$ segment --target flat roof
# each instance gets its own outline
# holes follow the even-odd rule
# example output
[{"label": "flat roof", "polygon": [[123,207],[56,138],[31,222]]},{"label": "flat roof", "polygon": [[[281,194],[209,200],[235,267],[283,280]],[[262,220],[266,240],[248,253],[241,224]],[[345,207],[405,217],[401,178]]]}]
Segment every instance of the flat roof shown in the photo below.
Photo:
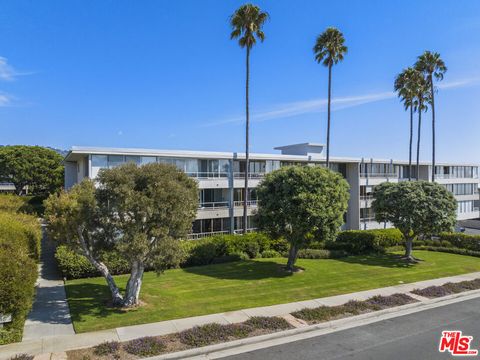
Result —
[{"label": "flat roof", "polygon": [[[90,147],[80,146],[73,146],[65,157],[65,161],[75,161],[84,155],[96,154],[99,155],[126,155],[149,156],[167,157],[190,158],[213,159],[245,159],[245,153],[183,150],[172,150],[133,148]],[[320,162],[325,161],[325,158],[320,158],[315,156],[303,155],[290,155],[276,154],[250,153],[250,159],[255,160],[307,161]],[[337,163],[361,163],[363,158],[363,162],[384,163],[388,163],[392,162],[399,165],[408,165],[408,161],[403,160],[354,157],[331,157],[329,161]],[[479,163],[453,163],[437,162],[436,165],[441,166],[479,166]],[[430,165],[431,162],[421,161],[419,165]],[[411,165],[415,165],[414,161]]]}]

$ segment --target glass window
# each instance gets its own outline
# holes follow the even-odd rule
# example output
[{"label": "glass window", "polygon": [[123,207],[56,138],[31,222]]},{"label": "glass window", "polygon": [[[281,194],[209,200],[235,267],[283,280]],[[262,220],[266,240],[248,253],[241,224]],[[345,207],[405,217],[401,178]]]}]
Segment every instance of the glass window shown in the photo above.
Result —
[{"label": "glass window", "polygon": [[227,176],[229,171],[229,160],[219,160],[219,168],[221,173],[225,176]]},{"label": "glass window", "polygon": [[142,164],[142,165],[156,162],[156,157],[150,156],[142,156],[140,159],[140,164]]},{"label": "glass window", "polygon": [[141,164],[140,163],[140,156],[131,156],[127,155],[129,156],[125,156],[125,162],[127,163],[132,162],[136,164],[137,165]]},{"label": "glass window", "polygon": [[124,156],[122,155],[108,155],[108,167],[111,168],[118,166],[124,163]]}]

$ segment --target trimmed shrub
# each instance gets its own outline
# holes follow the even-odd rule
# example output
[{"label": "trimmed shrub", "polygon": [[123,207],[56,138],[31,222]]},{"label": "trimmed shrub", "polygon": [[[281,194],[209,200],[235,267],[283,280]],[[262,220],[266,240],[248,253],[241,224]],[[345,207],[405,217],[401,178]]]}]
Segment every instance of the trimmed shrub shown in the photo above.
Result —
[{"label": "trimmed shrub", "polygon": [[413,289],[412,293],[417,295],[426,297],[431,298],[441,297],[452,294],[449,290],[441,286],[432,286],[422,289]]},{"label": "trimmed shrub", "polygon": [[326,248],[333,250],[343,250],[350,254],[380,253],[384,252],[387,247],[403,244],[403,237],[401,233],[398,229],[376,229],[374,230],[349,230],[340,232],[337,237],[336,241],[327,243]]},{"label": "trimmed shrub", "polygon": [[7,243],[9,244],[14,243],[18,244],[20,249],[33,259],[36,261],[40,259],[41,239],[41,229],[38,220],[34,217],[25,214],[5,212],[0,212],[0,243]]},{"label": "trimmed shrub", "polygon": [[458,282],[459,283],[453,283],[449,282],[441,286],[432,286],[422,289],[416,289],[411,292],[421,296],[432,298],[441,297],[466,291],[475,290],[480,289],[480,279],[474,279],[474,280]]},{"label": "trimmed shrub", "polygon": [[422,250],[433,251],[449,253],[460,255],[465,255],[469,256],[480,257],[480,251],[475,251],[461,248],[451,247],[445,247],[425,246],[414,246],[414,250]]},{"label": "trimmed shrub", "polygon": [[283,256],[278,252],[275,250],[266,250],[261,253],[262,258],[278,258]]},{"label": "trimmed shrub", "polygon": [[157,355],[163,352],[166,348],[166,344],[162,340],[155,337],[142,337],[144,338],[135,339],[128,342],[123,346],[123,349],[130,354],[144,357]]},{"label": "trimmed shrub", "polygon": [[[451,244],[451,246],[458,248],[463,249],[474,251],[480,251],[480,235],[470,235],[462,233],[442,233],[438,236],[442,242],[446,241]],[[442,244],[441,246],[446,247]]]},{"label": "trimmed shrub", "polygon": [[336,250],[316,249],[303,249],[298,251],[298,258],[303,259],[325,259],[338,258],[342,257],[347,256],[346,252],[342,250]]},{"label": "trimmed shrub", "polygon": [[251,329],[250,327],[243,324],[244,323],[236,324],[222,325],[215,323],[211,323],[183,331],[179,334],[179,338],[182,343],[194,347],[199,347],[221,342],[225,342],[230,340],[247,337]]}]

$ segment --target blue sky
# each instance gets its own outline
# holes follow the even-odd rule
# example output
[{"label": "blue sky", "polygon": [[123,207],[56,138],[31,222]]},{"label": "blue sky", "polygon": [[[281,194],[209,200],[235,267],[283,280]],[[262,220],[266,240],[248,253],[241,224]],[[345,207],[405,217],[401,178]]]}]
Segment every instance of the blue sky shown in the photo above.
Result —
[{"label": "blue sky", "polygon": [[[238,151],[244,150],[244,103],[245,53],[229,36],[229,16],[243,1],[41,1],[3,0],[0,7],[0,144],[39,144],[68,149],[71,145]],[[272,16],[264,29],[267,39],[252,50],[251,65],[252,151],[271,152],[273,147],[298,142],[324,142],[326,137],[326,118],[327,70],[313,61],[312,48],[316,36],[328,26],[336,26],[344,33],[349,51],[343,62],[334,68],[333,81],[334,111],[332,115],[332,155],[406,159],[408,155],[408,115],[391,91],[394,76],[425,50],[439,51],[449,68],[437,94],[437,161],[479,161],[480,105],[480,41],[480,5],[479,1],[300,1],[271,0],[255,2]],[[428,160],[431,155],[430,113],[426,113],[422,136],[422,158]]]}]

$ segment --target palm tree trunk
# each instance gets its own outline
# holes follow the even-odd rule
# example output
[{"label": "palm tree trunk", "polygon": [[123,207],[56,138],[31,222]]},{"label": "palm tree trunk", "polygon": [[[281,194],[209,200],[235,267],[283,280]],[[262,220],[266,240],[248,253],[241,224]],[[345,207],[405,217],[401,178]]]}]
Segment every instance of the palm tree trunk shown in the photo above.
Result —
[{"label": "palm tree trunk", "polygon": [[326,158],[326,167],[329,168],[330,156],[330,137],[331,117],[331,82],[332,64],[329,64],[328,86],[328,103],[327,112],[328,116],[327,127],[327,149]]},{"label": "palm tree trunk", "polygon": [[246,135],[245,140],[246,138],[245,152],[246,156],[245,161],[244,195],[243,214],[243,233],[246,234],[247,232],[247,222],[248,218],[247,214],[248,192],[249,155],[249,61],[250,49],[247,45],[246,50]]},{"label": "palm tree trunk", "polygon": [[435,150],[436,152],[435,143],[435,117],[434,96],[434,92],[432,75],[430,74],[429,76],[431,95],[432,96],[431,101],[432,121],[432,182],[436,181],[435,180]]},{"label": "palm tree trunk", "polygon": [[413,106],[410,106],[410,129],[409,148],[409,181],[411,181],[412,173],[412,151],[413,131]]},{"label": "palm tree trunk", "polygon": [[418,182],[419,178],[419,160],[420,150],[421,130],[421,119],[422,107],[422,103],[420,100],[419,106],[419,110],[418,125],[417,144],[417,148],[416,167],[416,179]]}]

